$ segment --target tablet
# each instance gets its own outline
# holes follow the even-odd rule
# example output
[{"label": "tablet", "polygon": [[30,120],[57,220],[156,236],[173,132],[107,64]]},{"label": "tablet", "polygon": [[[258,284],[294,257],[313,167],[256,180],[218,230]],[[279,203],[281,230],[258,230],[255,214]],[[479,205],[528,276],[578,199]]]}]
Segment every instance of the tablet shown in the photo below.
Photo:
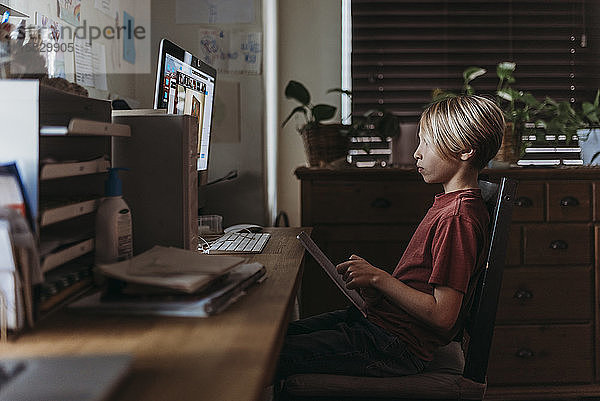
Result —
[{"label": "tablet", "polygon": [[364,300],[356,290],[349,290],[346,285],[340,274],[338,274],[335,266],[308,235],[302,231],[297,237],[307,251],[311,254],[346,297],[350,300],[365,317],[367,316],[366,309],[366,303]]}]

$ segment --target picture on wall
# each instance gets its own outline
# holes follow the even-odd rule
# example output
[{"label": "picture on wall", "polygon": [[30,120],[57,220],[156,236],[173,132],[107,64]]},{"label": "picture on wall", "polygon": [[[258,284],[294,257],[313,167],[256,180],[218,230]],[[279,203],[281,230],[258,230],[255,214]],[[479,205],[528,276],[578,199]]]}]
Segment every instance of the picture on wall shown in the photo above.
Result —
[{"label": "picture on wall", "polygon": [[57,10],[59,18],[66,22],[75,26],[79,26],[81,19],[81,0],[57,0]]}]

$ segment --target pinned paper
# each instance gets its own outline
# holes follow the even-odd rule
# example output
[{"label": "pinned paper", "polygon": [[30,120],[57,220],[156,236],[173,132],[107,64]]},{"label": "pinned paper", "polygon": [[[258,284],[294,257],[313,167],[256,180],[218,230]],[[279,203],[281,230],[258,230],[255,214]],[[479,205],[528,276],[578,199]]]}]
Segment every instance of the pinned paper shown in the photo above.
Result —
[{"label": "pinned paper", "polygon": [[94,78],[94,85],[97,89],[106,91],[108,88],[107,84],[106,55],[105,45],[97,42],[93,42],[92,47],[93,72]]},{"label": "pinned paper", "polygon": [[43,14],[36,12],[36,18],[37,24],[42,30],[42,41],[46,50],[50,49],[53,51],[48,51],[40,52],[46,60],[47,72],[49,77],[57,77],[66,78],[65,63],[65,53],[69,50],[68,46],[64,41],[62,36],[63,26],[56,21]]},{"label": "pinned paper", "polygon": [[112,18],[114,18],[115,14],[118,10],[118,5],[119,1],[117,0],[94,0],[94,7]]},{"label": "pinned paper", "polygon": [[133,32],[135,25],[133,16],[124,11],[123,14],[123,27],[125,28],[123,31],[123,59],[131,64],[135,64],[136,60],[135,41],[135,37]]},{"label": "pinned paper", "polygon": [[75,74],[76,80],[79,85],[90,87],[94,87],[93,62],[91,45],[87,40],[76,37],[74,39]]},{"label": "pinned paper", "polygon": [[260,32],[243,32],[245,31],[232,32],[221,30],[205,30],[200,32],[200,54],[203,61],[217,69],[219,72],[230,73],[253,74],[260,74],[262,63],[262,36]]},{"label": "pinned paper", "polygon": [[62,20],[75,26],[79,26],[81,18],[81,0],[57,0],[58,10],[58,15]]},{"label": "pinned paper", "polygon": [[197,24],[246,23],[253,23],[255,19],[255,15],[254,0],[176,0],[176,24]]}]

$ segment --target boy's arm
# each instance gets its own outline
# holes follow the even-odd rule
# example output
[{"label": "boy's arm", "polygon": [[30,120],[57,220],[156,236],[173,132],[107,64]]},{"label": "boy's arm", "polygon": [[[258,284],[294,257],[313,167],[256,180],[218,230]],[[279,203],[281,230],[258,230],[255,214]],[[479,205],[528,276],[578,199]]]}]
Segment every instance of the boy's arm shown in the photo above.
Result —
[{"label": "boy's arm", "polygon": [[348,289],[369,288],[377,290],[408,313],[434,327],[444,331],[449,330],[454,326],[459,314],[463,297],[462,293],[449,287],[436,286],[432,295],[421,292],[405,284],[388,273],[371,265],[365,260],[353,254],[350,260],[337,265],[338,273],[343,275]]},{"label": "boy's arm", "polygon": [[372,306],[377,304],[381,301],[382,297],[382,293],[378,290],[374,288],[370,287],[366,288],[359,288],[359,292],[361,296],[369,306]]}]

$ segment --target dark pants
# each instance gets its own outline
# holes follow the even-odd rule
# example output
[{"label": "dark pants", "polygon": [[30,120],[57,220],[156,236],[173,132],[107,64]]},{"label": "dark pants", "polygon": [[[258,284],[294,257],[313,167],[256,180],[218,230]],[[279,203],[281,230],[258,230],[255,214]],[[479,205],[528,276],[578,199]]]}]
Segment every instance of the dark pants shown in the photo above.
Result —
[{"label": "dark pants", "polygon": [[401,340],[378,326],[370,322],[355,308],[331,312],[293,322],[289,326],[284,342],[275,379],[278,380],[297,373],[323,373],[344,375],[385,377],[390,376],[400,376],[418,373],[424,369],[426,363],[414,355]]}]

